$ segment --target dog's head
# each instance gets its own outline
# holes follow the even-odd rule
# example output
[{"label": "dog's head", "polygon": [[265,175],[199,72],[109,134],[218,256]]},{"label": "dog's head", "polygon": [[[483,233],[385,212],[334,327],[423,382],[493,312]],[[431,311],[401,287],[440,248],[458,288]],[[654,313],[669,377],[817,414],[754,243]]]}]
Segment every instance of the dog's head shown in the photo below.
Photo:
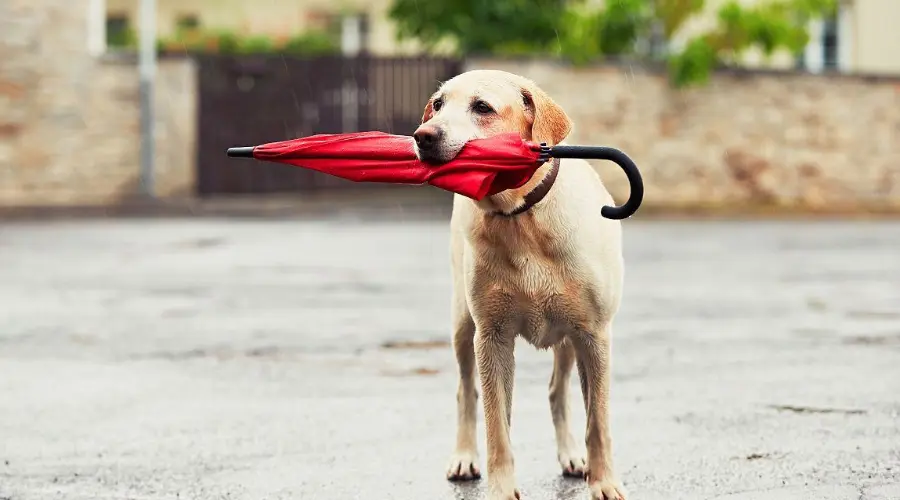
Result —
[{"label": "dog's head", "polygon": [[469,140],[489,137],[504,133],[519,133],[523,139],[555,145],[560,142],[568,135],[572,125],[567,115],[547,94],[531,81],[523,77],[502,71],[490,70],[476,70],[461,74],[444,83],[430,99],[425,107],[422,123],[414,133],[416,154],[422,161],[439,163],[452,160]]}]

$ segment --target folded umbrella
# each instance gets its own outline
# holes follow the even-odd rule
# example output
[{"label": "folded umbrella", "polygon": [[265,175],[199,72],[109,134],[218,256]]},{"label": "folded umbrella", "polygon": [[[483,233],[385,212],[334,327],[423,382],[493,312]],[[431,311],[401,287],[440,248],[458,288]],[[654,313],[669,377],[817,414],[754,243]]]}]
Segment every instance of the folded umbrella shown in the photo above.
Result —
[{"label": "folded umbrella", "polygon": [[226,155],[292,165],[317,171],[352,181],[403,184],[427,184],[477,200],[506,190],[520,187],[526,183],[540,166],[551,158],[579,158],[612,160],[624,169],[632,189],[629,200],[620,207],[603,207],[600,214],[609,219],[624,219],[633,214],[641,204],[643,193],[642,179],[636,166],[625,154],[615,148],[559,145],[551,147],[523,140],[518,134],[503,134],[491,138],[470,140],[452,161],[439,164],[424,163],[416,157],[412,137],[374,131],[348,134],[324,134],[248,147],[229,148]]}]

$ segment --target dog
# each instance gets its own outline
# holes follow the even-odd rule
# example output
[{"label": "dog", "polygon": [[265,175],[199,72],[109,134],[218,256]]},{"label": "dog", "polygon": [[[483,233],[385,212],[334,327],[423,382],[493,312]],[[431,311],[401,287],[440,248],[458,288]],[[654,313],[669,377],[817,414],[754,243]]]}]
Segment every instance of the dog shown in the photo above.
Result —
[{"label": "dog", "polygon": [[[626,492],[614,472],[609,424],[611,325],[620,305],[623,283],[623,265],[620,222],[600,216],[602,206],[615,204],[596,171],[584,160],[569,159],[544,163],[526,184],[477,201],[455,194],[451,218],[452,324],[453,346],[459,371],[456,446],[446,474],[451,481],[480,479],[476,438],[477,372],[479,376],[486,430],[488,496],[490,500],[519,499],[510,440],[511,408],[515,367],[514,346],[517,335],[539,349],[553,349],[554,361],[549,387],[549,400],[556,438],[557,456],[564,475],[586,478],[593,500],[625,500]],[[426,104],[420,125],[414,133],[415,153],[421,161],[437,163],[452,160],[469,140],[517,131],[526,140],[556,146],[569,135],[573,123],[563,109],[530,79],[498,70],[467,71],[443,83]],[[586,456],[580,452],[569,426],[568,388],[573,365],[577,365],[586,412]]]}]

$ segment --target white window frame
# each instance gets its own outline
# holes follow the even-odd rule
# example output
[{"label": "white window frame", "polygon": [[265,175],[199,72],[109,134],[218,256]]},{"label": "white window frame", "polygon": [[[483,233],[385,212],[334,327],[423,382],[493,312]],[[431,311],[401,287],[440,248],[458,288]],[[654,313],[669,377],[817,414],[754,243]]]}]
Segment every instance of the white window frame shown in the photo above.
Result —
[{"label": "white window frame", "polygon": [[[842,2],[837,7],[836,19],[837,53],[836,70],[840,72],[850,72],[853,67],[853,20],[852,3]],[[804,69],[813,73],[821,73],[825,70],[824,21],[820,19],[810,21],[808,28],[810,40],[804,50],[802,60]]]},{"label": "white window frame", "polygon": [[854,52],[853,43],[855,39],[854,26],[854,19],[853,4],[849,2],[843,2],[838,5],[837,27],[838,31],[838,69],[842,72],[849,72],[853,70],[854,64],[853,58]]}]

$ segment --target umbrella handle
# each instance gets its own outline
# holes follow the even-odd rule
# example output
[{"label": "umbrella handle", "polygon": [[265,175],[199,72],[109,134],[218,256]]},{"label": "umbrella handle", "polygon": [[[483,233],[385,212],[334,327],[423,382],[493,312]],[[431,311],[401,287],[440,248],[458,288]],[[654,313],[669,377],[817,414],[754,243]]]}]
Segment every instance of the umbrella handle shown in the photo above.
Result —
[{"label": "umbrella handle", "polygon": [[606,218],[617,220],[628,218],[637,211],[643,201],[644,188],[641,175],[635,163],[623,152],[615,148],[599,146],[591,146],[559,145],[551,147],[541,144],[542,153],[554,158],[572,158],[609,160],[620,166],[626,174],[630,188],[630,194],[628,199],[622,206],[604,206],[601,210],[601,215]]}]

